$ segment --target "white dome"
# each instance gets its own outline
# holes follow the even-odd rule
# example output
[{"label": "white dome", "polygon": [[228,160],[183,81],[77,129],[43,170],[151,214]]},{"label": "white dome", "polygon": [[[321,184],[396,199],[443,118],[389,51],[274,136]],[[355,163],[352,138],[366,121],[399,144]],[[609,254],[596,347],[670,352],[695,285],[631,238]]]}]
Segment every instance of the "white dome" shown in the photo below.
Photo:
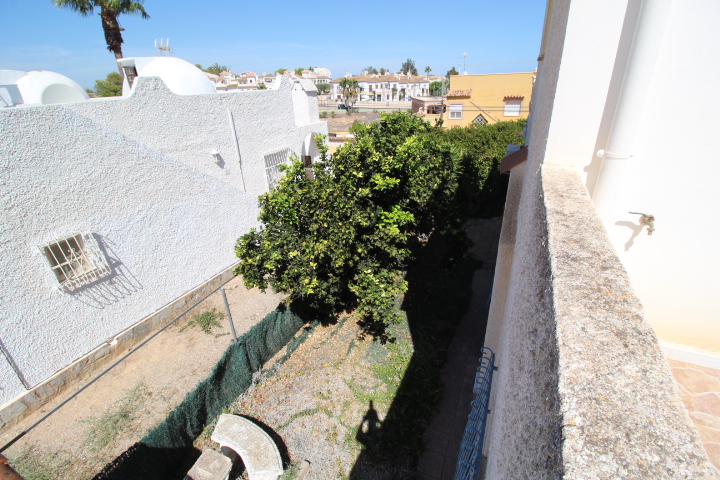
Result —
[{"label": "white dome", "polygon": [[32,71],[26,72],[6,70],[0,70],[0,85],[8,86],[15,84],[22,99],[13,96],[13,104],[50,104],[83,102],[90,98],[80,85],[64,75],[49,71]]},{"label": "white dome", "polygon": [[[216,93],[214,85],[202,71],[190,63],[181,59],[172,57],[138,57],[119,60],[122,66],[131,66],[133,61],[139,77],[160,77],[169,89],[174,93],[179,95],[212,94]],[[127,84],[123,86],[123,96],[128,96]]]}]

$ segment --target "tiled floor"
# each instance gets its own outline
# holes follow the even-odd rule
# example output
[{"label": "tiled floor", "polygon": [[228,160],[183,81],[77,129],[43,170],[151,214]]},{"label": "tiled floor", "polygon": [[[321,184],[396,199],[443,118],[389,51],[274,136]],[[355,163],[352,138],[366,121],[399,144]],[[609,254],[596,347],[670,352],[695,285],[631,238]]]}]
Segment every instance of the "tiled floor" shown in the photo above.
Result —
[{"label": "tiled floor", "polygon": [[720,475],[720,371],[709,368],[672,360],[668,360],[673,375],[679,387],[681,397],[699,434],[708,456]]},{"label": "tiled floor", "polygon": [[467,228],[468,234],[475,242],[472,255],[483,261],[483,267],[475,272],[473,280],[473,296],[470,307],[459,325],[452,343],[443,379],[443,389],[444,397],[425,434],[425,450],[420,460],[418,471],[420,478],[428,480],[448,480],[454,477],[459,448],[470,410],[470,403],[473,399],[472,388],[484,338],[485,327],[488,313],[487,306],[493,279],[500,230],[502,223],[502,217],[493,219],[473,221]]}]

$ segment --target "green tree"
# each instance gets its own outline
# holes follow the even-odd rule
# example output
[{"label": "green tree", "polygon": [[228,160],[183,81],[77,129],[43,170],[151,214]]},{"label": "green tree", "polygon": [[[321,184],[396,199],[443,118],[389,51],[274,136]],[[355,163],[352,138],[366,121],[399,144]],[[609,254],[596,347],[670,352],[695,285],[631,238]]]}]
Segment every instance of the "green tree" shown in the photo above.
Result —
[{"label": "green tree", "polygon": [[[295,159],[291,166],[283,167],[284,174],[278,186],[260,198],[260,230],[252,230],[237,241],[235,250],[240,262],[234,273],[242,276],[247,287],[271,288],[289,295],[288,301],[300,300],[328,315],[354,309],[375,322],[391,323],[397,319],[393,306],[396,296],[407,289],[403,273],[423,239],[436,234],[455,239],[456,248],[449,253],[454,258],[467,247],[460,220],[468,205],[479,196],[502,206],[504,199],[502,184],[508,176],[500,176],[496,169],[508,143],[521,143],[524,121],[442,130],[411,114],[382,114],[380,122],[369,125],[355,124],[350,129],[356,138],[330,156],[320,140],[321,160],[313,164],[314,180],[308,179],[303,163]],[[482,196],[483,191],[493,189],[492,196]]]},{"label": "green tree", "polygon": [[390,323],[397,319],[393,306],[396,296],[406,290],[408,284],[402,279],[404,267],[411,257],[411,244],[418,235],[428,235],[448,218],[457,218],[450,211],[458,172],[449,146],[434,139],[428,134],[435,128],[412,114],[383,114],[380,122],[369,125],[355,124],[351,129],[356,139],[329,157],[320,141],[321,161],[313,164],[315,180],[308,180],[302,163],[296,160],[285,172],[278,186],[260,198],[262,230],[252,230],[237,241],[236,252],[241,261],[235,272],[243,277],[246,287],[270,288],[289,294],[289,300],[302,299],[321,311],[331,315],[356,307],[359,313],[381,322]]},{"label": "green tree", "polygon": [[299,67],[294,70],[295,75],[302,76],[302,73],[304,69],[303,67]]},{"label": "green tree", "polygon": [[449,83],[448,79],[443,81],[435,81],[430,83],[429,87],[430,91],[430,95],[435,96],[439,96],[443,94],[443,87],[446,94],[449,87]]},{"label": "green tree", "polygon": [[319,83],[315,85],[319,93],[328,93],[330,90],[330,84],[326,83]]},{"label": "green tree", "polygon": [[388,71],[390,70],[384,69],[386,68],[381,68],[380,71],[379,71],[381,75],[385,75],[390,72]]},{"label": "green tree", "polygon": [[264,84],[259,84],[258,87],[258,89],[267,89],[266,85]]},{"label": "green tree", "polygon": [[[89,16],[94,12],[95,8],[99,9],[99,14],[101,18],[107,49],[115,55],[116,59],[123,58],[121,45],[124,43],[121,32],[125,29],[121,29],[118,19],[119,15],[140,15],[144,19],[150,19],[143,6],[143,0],[132,1],[130,0],[51,0],[56,7],[69,9],[78,13],[82,16]],[[118,64],[118,68],[121,74],[123,73]]]},{"label": "green tree", "polygon": [[358,81],[354,79],[350,78],[342,78],[339,83],[340,91],[347,109],[350,111],[357,100],[360,89]]},{"label": "green tree", "polygon": [[453,75],[457,75],[459,74],[457,70],[456,70],[454,66],[448,71],[447,70],[446,77],[449,79],[450,76]]},{"label": "green tree", "polygon": [[94,88],[96,94],[100,97],[122,96],[122,90],[123,78],[118,72],[112,72],[107,75],[106,80],[96,80]]},{"label": "green tree", "polygon": [[401,70],[402,72],[413,75],[418,75],[418,73],[414,60],[413,60],[409,58],[404,62],[402,63]]},{"label": "green tree", "polygon": [[232,68],[225,65],[219,65],[216,61],[215,63],[211,65],[204,70],[205,72],[217,75],[218,74],[224,71],[230,71],[231,69]]},{"label": "green tree", "polygon": [[276,74],[282,74],[287,71],[287,69],[281,68],[275,71]]},{"label": "green tree", "polygon": [[425,72],[429,79],[429,76],[432,70],[430,66],[426,66],[424,72],[425,70]]},{"label": "green tree", "polygon": [[378,74],[378,70],[375,68],[371,66],[365,69],[365,72],[366,70],[368,74]]}]

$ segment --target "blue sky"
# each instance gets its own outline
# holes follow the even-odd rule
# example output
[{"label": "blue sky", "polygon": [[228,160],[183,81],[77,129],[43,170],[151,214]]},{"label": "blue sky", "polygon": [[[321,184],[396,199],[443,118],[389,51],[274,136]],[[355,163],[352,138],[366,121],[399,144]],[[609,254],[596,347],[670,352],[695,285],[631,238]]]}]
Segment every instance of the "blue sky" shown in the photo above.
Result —
[{"label": "blue sky", "polygon": [[[205,66],[217,62],[239,72],[249,70],[260,74],[278,69],[317,66],[330,68],[335,79],[348,71],[356,75],[369,66],[397,71],[405,59],[413,58],[420,73],[429,65],[433,73],[442,75],[454,65],[460,72],[463,52],[467,52],[466,67],[467,73],[490,73],[532,71],[539,51],[546,0],[483,0],[444,2],[395,0],[348,2],[253,1],[207,0],[147,0],[143,3],[151,19],[129,16],[120,17],[124,37],[123,52],[125,56],[155,56],[154,39],[169,38],[176,57]],[[106,49],[99,16],[82,17],[71,11],[58,9],[48,0],[0,0],[3,22],[0,32],[0,68],[18,70],[51,70],[68,76],[87,89],[93,87],[94,81],[117,69],[114,58]]]}]

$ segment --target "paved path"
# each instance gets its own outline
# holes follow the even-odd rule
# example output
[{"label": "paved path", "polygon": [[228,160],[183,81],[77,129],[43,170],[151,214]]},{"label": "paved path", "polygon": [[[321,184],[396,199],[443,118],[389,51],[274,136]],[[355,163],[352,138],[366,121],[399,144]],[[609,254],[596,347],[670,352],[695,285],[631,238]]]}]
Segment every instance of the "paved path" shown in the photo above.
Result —
[{"label": "paved path", "polygon": [[475,272],[473,279],[473,296],[469,310],[463,317],[451,344],[443,378],[443,389],[444,397],[426,431],[425,438],[425,450],[419,461],[418,471],[420,478],[428,480],[444,480],[453,478],[460,444],[470,410],[470,403],[473,398],[472,388],[481,350],[483,344],[488,311],[488,302],[494,274],[502,217],[491,219],[470,221],[466,228],[470,237],[476,243],[470,253],[483,262],[483,267]]}]

